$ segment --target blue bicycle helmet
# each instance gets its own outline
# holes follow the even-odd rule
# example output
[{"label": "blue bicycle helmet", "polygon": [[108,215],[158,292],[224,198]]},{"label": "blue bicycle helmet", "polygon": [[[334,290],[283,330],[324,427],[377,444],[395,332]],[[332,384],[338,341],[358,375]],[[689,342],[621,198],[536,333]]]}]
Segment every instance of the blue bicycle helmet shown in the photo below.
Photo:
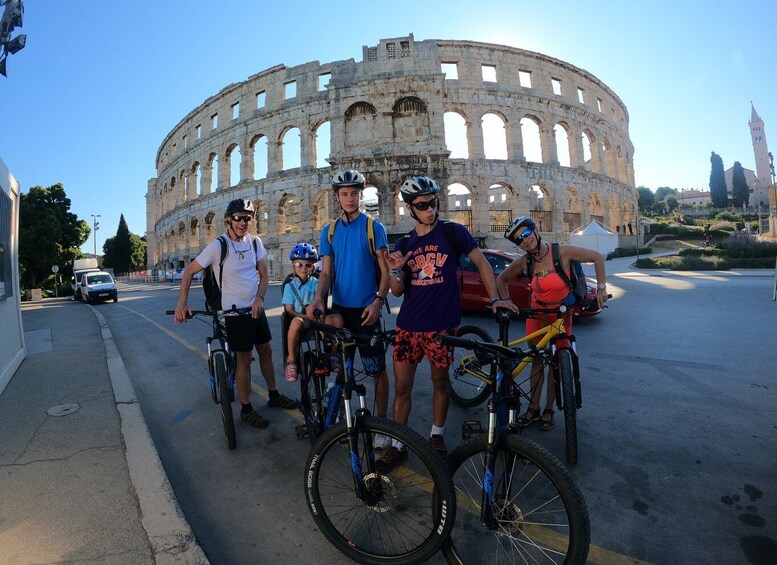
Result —
[{"label": "blue bicycle helmet", "polygon": [[289,259],[292,261],[300,259],[312,261],[317,261],[317,251],[315,247],[307,243],[302,242],[295,245],[289,254]]}]

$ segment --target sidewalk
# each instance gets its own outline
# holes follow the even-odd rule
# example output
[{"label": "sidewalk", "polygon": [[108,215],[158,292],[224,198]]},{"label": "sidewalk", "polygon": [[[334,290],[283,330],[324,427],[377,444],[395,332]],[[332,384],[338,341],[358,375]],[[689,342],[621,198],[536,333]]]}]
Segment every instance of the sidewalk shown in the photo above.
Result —
[{"label": "sidewalk", "polygon": [[21,304],[27,355],[0,398],[0,563],[17,564],[78,562],[113,563],[208,564],[176,500],[144,421],[131,384],[108,327],[98,310],[63,298]]}]

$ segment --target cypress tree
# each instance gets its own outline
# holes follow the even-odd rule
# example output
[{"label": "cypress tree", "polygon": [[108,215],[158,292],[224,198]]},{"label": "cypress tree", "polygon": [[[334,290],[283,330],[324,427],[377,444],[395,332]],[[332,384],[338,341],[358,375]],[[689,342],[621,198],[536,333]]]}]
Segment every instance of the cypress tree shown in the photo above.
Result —
[{"label": "cypress tree", "polygon": [[719,208],[725,208],[728,202],[727,191],[727,187],[725,179],[723,164],[721,157],[713,151],[710,158],[711,164],[711,171],[709,184],[711,201],[714,207]]},{"label": "cypress tree", "polygon": [[732,201],[734,206],[738,207],[749,204],[749,190],[744,173],[744,170],[740,162],[736,161],[733,166],[732,185]]}]

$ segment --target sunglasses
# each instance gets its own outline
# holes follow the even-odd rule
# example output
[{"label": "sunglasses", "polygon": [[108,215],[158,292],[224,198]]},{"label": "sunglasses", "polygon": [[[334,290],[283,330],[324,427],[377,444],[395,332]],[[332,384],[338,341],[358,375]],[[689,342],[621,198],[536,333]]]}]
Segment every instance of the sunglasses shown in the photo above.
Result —
[{"label": "sunglasses", "polygon": [[293,265],[296,268],[306,268],[310,269],[314,266],[312,263],[294,262]]},{"label": "sunglasses", "polygon": [[409,205],[420,211],[425,211],[431,208],[437,209],[439,205],[439,201],[437,197],[431,200],[425,202],[413,203]]},{"label": "sunglasses", "polygon": [[534,231],[530,228],[525,228],[523,232],[518,235],[514,240],[515,244],[517,245],[521,245],[525,238],[526,238],[532,234],[533,232]]},{"label": "sunglasses", "polygon": [[234,222],[244,222],[248,223],[252,220],[252,216],[250,215],[232,215],[231,218]]}]

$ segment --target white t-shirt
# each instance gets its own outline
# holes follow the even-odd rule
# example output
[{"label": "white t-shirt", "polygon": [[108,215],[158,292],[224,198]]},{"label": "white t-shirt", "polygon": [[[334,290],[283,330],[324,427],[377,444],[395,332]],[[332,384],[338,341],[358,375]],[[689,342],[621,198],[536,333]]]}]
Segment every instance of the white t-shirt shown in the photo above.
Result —
[{"label": "white t-shirt", "polygon": [[[230,309],[234,305],[238,308],[250,307],[253,303],[259,282],[257,270],[258,262],[268,254],[260,238],[247,234],[240,240],[234,241],[225,233],[227,252],[223,265],[221,281],[222,309]],[[204,269],[212,264],[217,283],[219,278],[219,263],[221,255],[221,242],[216,238],[202,250],[195,259]],[[256,240],[256,254],[254,250],[253,240]]]}]

